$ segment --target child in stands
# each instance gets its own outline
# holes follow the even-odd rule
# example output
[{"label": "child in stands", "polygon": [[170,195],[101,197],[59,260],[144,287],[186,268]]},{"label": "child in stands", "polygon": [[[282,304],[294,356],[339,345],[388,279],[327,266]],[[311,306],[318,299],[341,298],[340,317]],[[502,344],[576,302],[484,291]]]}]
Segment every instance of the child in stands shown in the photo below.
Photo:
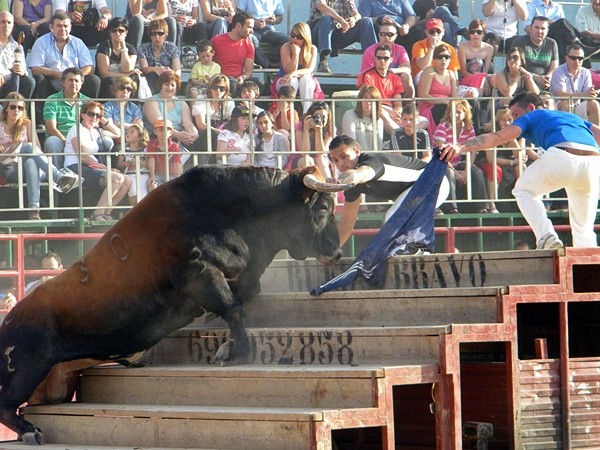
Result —
[{"label": "child in stands", "polygon": [[205,97],[209,82],[212,76],[222,73],[220,65],[213,61],[213,58],[215,53],[214,48],[209,40],[203,40],[197,43],[198,60],[193,66],[186,86],[188,97],[194,99],[200,95]]},{"label": "child in stands", "polygon": [[129,204],[134,205],[148,194],[148,184],[149,176],[148,161],[145,152],[149,138],[146,130],[138,124],[132,124],[127,130],[125,135],[126,147],[118,156],[117,167],[133,180],[128,192]]},{"label": "child in stands", "polygon": [[173,126],[170,120],[166,119],[158,119],[154,126],[154,132],[157,137],[149,141],[147,148],[148,167],[149,171],[148,189],[151,191],[159,185],[164,183],[182,174],[182,169],[179,145],[171,139],[173,131]]}]

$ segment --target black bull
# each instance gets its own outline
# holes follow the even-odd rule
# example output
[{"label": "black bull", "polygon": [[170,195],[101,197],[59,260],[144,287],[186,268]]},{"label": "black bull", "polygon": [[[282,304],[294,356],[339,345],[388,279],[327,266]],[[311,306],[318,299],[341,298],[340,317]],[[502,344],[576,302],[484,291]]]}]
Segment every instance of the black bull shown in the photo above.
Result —
[{"label": "black bull", "polygon": [[306,187],[302,182],[306,173],[320,175],[314,166],[291,174],[275,169],[206,166],[195,168],[155,190],[106,232],[94,247],[70,268],[37,288],[11,311],[0,328],[0,421],[13,430],[28,444],[42,443],[42,432],[15,412],[25,402],[32,404],[64,401],[72,392],[72,383],[80,369],[105,361],[123,360],[149,348],[170,333],[184,326],[206,311],[213,312],[227,320],[231,338],[217,351],[216,360],[243,363],[250,349],[243,322],[242,304],[260,293],[259,279],[278,251],[286,248],[292,257],[300,260],[313,255],[330,262],[342,256],[335,221],[333,195]]}]

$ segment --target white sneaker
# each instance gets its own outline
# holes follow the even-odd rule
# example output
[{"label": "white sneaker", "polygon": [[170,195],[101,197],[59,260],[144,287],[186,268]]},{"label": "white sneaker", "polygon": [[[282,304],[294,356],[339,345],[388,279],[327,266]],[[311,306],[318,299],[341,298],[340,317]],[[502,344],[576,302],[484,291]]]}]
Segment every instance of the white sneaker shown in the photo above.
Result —
[{"label": "white sneaker", "polygon": [[79,186],[80,182],[80,177],[69,169],[62,169],[61,172],[63,174],[59,181],[59,191],[64,194],[66,194],[75,188]]},{"label": "white sneaker", "polygon": [[554,234],[550,233],[542,237],[537,243],[536,249],[550,249],[550,250],[563,248],[564,246],[562,241]]}]

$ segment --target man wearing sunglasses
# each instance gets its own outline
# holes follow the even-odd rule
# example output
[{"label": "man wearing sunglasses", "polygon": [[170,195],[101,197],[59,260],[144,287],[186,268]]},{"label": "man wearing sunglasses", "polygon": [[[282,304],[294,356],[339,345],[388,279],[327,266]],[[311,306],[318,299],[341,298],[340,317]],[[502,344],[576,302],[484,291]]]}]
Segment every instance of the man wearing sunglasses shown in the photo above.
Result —
[{"label": "man wearing sunglasses", "polygon": [[395,24],[388,23],[380,25],[378,34],[379,42],[369,47],[363,54],[361,62],[361,72],[365,72],[375,66],[375,51],[381,45],[388,45],[391,50],[391,63],[389,67],[389,71],[400,76],[402,81],[403,89],[403,96],[407,98],[413,98],[415,91],[412,79],[410,63],[410,59],[405,48],[395,42],[399,32]]},{"label": "man wearing sunglasses", "polygon": [[412,74],[415,78],[418,73],[427,67],[432,65],[434,49],[441,44],[446,45],[451,57],[448,69],[457,72],[460,68],[460,64],[455,50],[453,46],[447,43],[442,41],[444,34],[444,24],[440,19],[434,18],[429,18],[426,23],[426,38],[415,43],[412,49]]},{"label": "man wearing sunglasses", "polygon": [[592,84],[591,71],[581,65],[585,57],[583,48],[577,44],[572,44],[567,48],[566,57],[566,62],[558,67],[553,73],[551,78],[550,91],[553,96],[565,99],[557,102],[556,106],[558,110],[569,111],[570,105],[574,106],[573,112],[579,116],[597,125],[600,125],[600,110],[598,101],[594,99],[587,100],[580,97],[591,97],[595,98],[597,94]]},{"label": "man wearing sunglasses", "polygon": [[383,25],[391,25],[398,29],[395,38],[396,42],[401,45],[405,45],[404,39],[408,34],[410,29],[416,22],[416,15],[411,4],[408,0],[361,0],[358,6],[359,13],[364,17],[369,17],[376,23],[376,32],[380,32]]},{"label": "man wearing sunglasses", "polygon": [[393,109],[394,113],[393,116],[398,122],[402,107],[401,98],[403,91],[403,85],[400,76],[389,71],[390,64],[392,59],[390,46],[383,44],[378,46],[375,52],[375,66],[360,74],[357,79],[357,87],[359,88],[363,85],[375,86],[379,91],[383,100],[382,103],[387,110]]},{"label": "man wearing sunglasses", "polygon": [[542,101],[538,95],[530,93],[521,93],[511,100],[509,106],[514,120],[512,124],[498,131],[480,135],[467,141],[461,145],[448,145],[442,149],[440,158],[448,162],[461,153],[492,149],[515,139],[524,138],[542,149],[540,158],[532,163],[519,177],[512,192],[522,213],[535,235],[538,249],[555,249],[564,247],[547,215],[542,199],[544,195],[565,188],[567,193],[569,208],[569,216],[574,247],[597,247],[597,239],[594,229],[594,223],[599,195],[600,167],[599,145],[600,141],[600,127],[568,112],[542,109]]}]

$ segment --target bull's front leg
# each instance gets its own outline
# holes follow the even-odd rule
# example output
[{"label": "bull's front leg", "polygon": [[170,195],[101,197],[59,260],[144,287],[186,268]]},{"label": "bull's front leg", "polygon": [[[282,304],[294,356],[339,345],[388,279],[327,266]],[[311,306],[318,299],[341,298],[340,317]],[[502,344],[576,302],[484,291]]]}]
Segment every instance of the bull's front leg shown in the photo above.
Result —
[{"label": "bull's front leg", "polygon": [[[227,322],[230,332],[230,339],[223,344],[216,352],[213,362],[228,363],[242,363],[246,362],[250,349],[250,343],[244,326],[242,306],[235,298],[223,273],[216,267],[204,261],[197,260],[190,263],[179,285],[182,292],[198,307],[209,312],[213,312],[221,317]],[[192,314],[192,318],[196,316]]]}]

